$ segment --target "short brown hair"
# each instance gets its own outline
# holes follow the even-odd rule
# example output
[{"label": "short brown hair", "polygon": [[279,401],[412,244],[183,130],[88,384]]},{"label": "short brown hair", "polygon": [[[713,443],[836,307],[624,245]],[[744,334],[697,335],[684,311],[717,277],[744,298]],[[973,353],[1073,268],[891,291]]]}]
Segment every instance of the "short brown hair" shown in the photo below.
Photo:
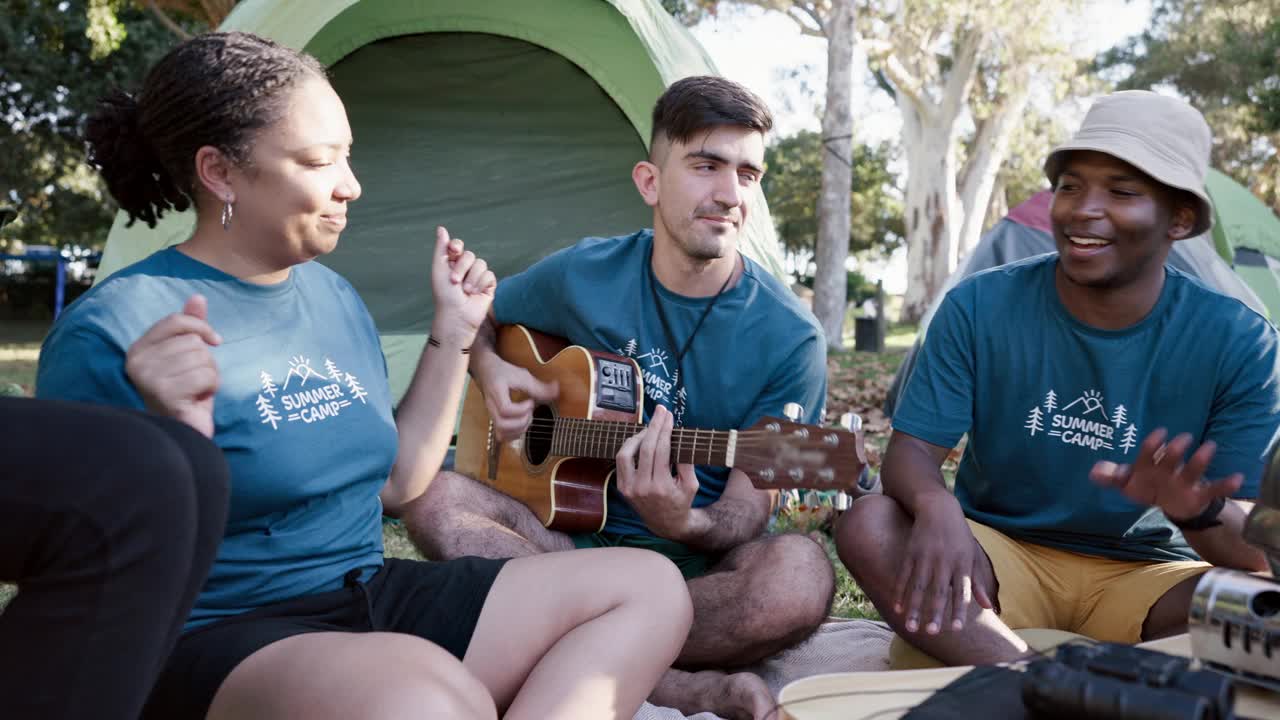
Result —
[{"label": "short brown hair", "polygon": [[718,126],[728,125],[752,129],[764,134],[773,128],[773,117],[762,99],[743,86],[723,78],[714,76],[692,76],[673,83],[655,103],[652,119],[651,149],[661,138],[686,144],[699,132]]}]

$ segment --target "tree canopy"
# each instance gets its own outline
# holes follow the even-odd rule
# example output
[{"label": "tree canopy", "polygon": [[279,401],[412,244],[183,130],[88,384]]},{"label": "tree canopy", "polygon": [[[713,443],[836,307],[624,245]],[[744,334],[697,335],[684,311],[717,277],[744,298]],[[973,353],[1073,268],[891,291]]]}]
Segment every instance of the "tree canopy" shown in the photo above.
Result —
[{"label": "tree canopy", "polygon": [[101,246],[116,209],[98,175],[87,164],[82,135],[84,122],[100,96],[112,88],[136,89],[148,67],[176,42],[179,37],[156,20],[156,15],[123,0],[0,0],[0,115],[9,132],[0,133],[0,194],[0,203],[13,205],[19,212],[18,220],[6,228],[4,237],[34,244]]},{"label": "tree canopy", "polygon": [[[820,192],[822,146],[819,132],[802,131],[797,134],[779,139],[766,149],[766,164],[768,171],[762,183],[779,236],[788,252],[806,254],[814,253],[817,235],[817,199]],[[875,145],[855,144],[853,150],[850,230],[848,252],[854,254],[870,251],[886,256],[901,243],[903,232],[902,204],[896,175],[888,169],[893,149],[887,144]]]},{"label": "tree canopy", "polygon": [[1280,211],[1280,160],[1276,159],[1280,142],[1280,0],[1157,0],[1149,29],[1099,58],[1097,65],[1103,73],[1115,76],[1121,89],[1174,88],[1204,113],[1214,133],[1212,164],[1249,188],[1275,210]]}]

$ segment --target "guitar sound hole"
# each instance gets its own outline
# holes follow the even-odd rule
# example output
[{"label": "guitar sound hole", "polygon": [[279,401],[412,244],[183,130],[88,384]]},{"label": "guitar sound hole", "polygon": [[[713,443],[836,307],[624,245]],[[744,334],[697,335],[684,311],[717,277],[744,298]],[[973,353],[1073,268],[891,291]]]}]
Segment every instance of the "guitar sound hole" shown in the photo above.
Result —
[{"label": "guitar sound hole", "polygon": [[535,408],[532,421],[529,429],[526,433],[525,451],[527,459],[531,465],[537,466],[543,463],[551,453],[552,437],[552,430],[554,419],[554,414],[549,406],[542,405]]}]

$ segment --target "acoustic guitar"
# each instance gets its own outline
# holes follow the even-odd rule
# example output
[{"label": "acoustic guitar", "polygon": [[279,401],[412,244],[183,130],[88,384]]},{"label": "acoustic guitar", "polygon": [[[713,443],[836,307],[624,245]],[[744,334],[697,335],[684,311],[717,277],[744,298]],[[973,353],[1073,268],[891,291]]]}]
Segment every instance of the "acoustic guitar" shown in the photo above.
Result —
[{"label": "acoustic guitar", "polygon": [[[565,341],[515,324],[500,328],[496,347],[501,358],[525,369],[541,381],[558,381],[559,395],[554,403],[535,407],[531,423],[522,436],[507,442],[498,442],[478,384],[472,381],[466,394],[456,447],[455,468],[526,504],[547,527],[566,532],[593,532],[602,529],[607,518],[607,490],[614,477],[614,459],[623,442],[643,429],[643,378],[638,364],[631,358],[571,345]],[[765,417],[746,430],[673,428],[671,440],[671,462],[726,467],[742,471],[757,487],[770,489],[797,488],[856,490],[866,459],[863,437],[855,416],[847,417],[845,430],[797,424],[798,410],[791,419]]]}]

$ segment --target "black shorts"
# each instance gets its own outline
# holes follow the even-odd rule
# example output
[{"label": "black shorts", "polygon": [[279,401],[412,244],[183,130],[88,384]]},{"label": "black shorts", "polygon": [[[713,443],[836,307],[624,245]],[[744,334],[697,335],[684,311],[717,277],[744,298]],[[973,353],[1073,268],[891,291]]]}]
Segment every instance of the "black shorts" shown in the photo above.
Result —
[{"label": "black shorts", "polygon": [[469,557],[446,562],[431,562],[391,559],[364,585],[350,576],[344,589],[280,602],[184,632],[161,673],[143,713],[144,720],[204,720],[216,692],[234,668],[259,649],[287,637],[312,632],[395,632],[413,635],[435,643],[462,660],[488,594],[505,561]]}]

